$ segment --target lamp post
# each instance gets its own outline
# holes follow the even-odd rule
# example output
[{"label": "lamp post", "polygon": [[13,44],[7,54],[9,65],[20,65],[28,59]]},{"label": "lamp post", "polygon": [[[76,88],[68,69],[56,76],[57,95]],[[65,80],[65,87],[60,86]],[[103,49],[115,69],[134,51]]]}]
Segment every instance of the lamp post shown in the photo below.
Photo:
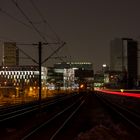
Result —
[{"label": "lamp post", "polygon": [[103,81],[105,84],[105,73],[107,66],[107,64],[103,64],[102,66],[103,76]]},{"label": "lamp post", "polygon": [[42,58],[41,60],[42,56],[41,58],[42,54],[42,45],[40,41],[38,47],[39,63],[39,104],[41,104],[41,92],[42,88],[41,79],[41,68]]}]

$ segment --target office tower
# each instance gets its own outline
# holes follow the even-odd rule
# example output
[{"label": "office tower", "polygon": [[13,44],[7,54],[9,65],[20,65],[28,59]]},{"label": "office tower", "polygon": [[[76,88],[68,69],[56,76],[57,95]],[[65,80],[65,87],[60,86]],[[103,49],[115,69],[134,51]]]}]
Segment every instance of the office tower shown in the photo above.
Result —
[{"label": "office tower", "polygon": [[134,40],[129,38],[117,38],[111,41],[110,56],[110,66],[111,70],[126,72],[127,74],[128,84],[130,79],[132,81],[137,80],[138,66],[138,46],[137,41]]},{"label": "office tower", "polygon": [[3,45],[3,52],[2,56],[3,54],[3,58],[2,62],[3,66],[15,66],[19,65],[19,51],[17,47],[16,48],[16,43],[12,42],[4,42]]}]

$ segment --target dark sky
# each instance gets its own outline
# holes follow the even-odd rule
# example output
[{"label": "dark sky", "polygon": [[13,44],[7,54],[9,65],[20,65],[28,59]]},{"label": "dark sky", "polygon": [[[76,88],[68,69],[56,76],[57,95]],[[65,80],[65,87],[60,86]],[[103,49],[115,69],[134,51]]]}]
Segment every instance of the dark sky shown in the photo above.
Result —
[{"label": "dark sky", "polygon": [[[105,63],[109,64],[109,49],[111,40],[117,37],[126,37],[133,38],[139,40],[140,34],[140,0],[32,0],[49,24],[61,39],[67,43],[60,51],[58,54],[60,56],[68,56],[68,59],[71,55],[71,61],[88,61],[92,62],[96,70],[100,69],[102,64]],[[0,12],[0,40],[7,41],[12,40],[18,42],[26,42],[35,43],[39,41],[43,41],[36,31],[20,23],[15,18],[23,22],[30,25],[26,18],[22,15],[18,9],[11,0],[0,0],[0,8],[1,8],[14,17],[14,18],[8,17],[5,13]],[[48,35],[55,38],[55,34],[52,31],[48,25],[43,23],[35,8],[31,3],[30,0],[15,0],[18,4],[24,11],[24,12],[32,22],[39,30],[39,31]],[[37,51],[35,47],[29,46],[19,46],[26,52],[33,57],[37,58]],[[50,54],[52,50],[51,48],[56,46],[47,47],[43,46],[45,52],[43,55],[44,58]],[[45,64],[48,65],[52,64],[57,61],[52,59]],[[50,41],[50,40],[46,35],[45,37]]]}]

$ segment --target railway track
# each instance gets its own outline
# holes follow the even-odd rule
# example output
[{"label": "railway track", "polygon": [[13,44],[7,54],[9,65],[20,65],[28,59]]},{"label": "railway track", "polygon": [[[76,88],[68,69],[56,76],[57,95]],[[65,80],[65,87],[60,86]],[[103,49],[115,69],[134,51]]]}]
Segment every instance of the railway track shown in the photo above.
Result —
[{"label": "railway track", "polygon": [[[129,125],[136,129],[136,131],[140,132],[140,114],[134,110],[129,108],[118,102],[118,103],[115,101],[113,101],[116,99],[114,98],[113,97],[114,100],[108,99],[110,98],[106,98],[109,96],[105,96],[105,94],[97,92],[95,93],[98,98],[109,108],[124,120]],[[131,102],[130,103],[131,105]]]},{"label": "railway track", "polygon": [[[9,112],[5,112],[3,109],[0,113],[0,131],[3,133],[0,133],[0,138],[10,140],[11,138],[16,139],[21,139],[22,136],[33,128],[40,125],[45,120],[51,117],[58,112],[63,109],[63,108],[68,106],[78,98],[82,95],[76,94],[70,94],[72,95],[65,96],[57,99],[56,97],[54,100],[52,100],[47,102],[43,102],[41,105],[41,107],[37,104],[35,104],[31,106],[18,108],[18,110],[14,109],[12,112],[10,108],[8,108]],[[10,130],[13,133],[9,133]]]},{"label": "railway track", "polygon": [[[40,106],[40,103],[36,101],[37,102],[33,102],[26,104],[18,105],[5,108],[1,109],[0,110],[0,123],[4,123],[6,121],[11,120],[15,118],[19,117],[23,115],[27,115],[25,114],[29,115],[27,114],[32,113],[35,111],[37,112]],[[63,96],[59,98],[55,98],[51,100],[45,100],[41,102],[41,107],[42,109],[46,107],[50,106],[57,103],[72,97],[73,96],[75,96],[75,94],[73,94],[69,96]]]},{"label": "railway track", "polygon": [[[86,136],[91,137],[90,139],[97,139],[102,136],[103,138],[116,140],[120,139],[123,140],[131,140],[139,137],[136,136],[134,131],[137,130],[139,133],[139,129],[135,126],[133,124],[130,120],[135,118],[136,124],[139,119],[139,114],[136,121],[136,116],[124,107],[115,103],[111,104],[104,94],[100,94],[95,92],[96,93],[88,93],[74,94],[71,98],[69,97],[65,100],[60,101],[51,105],[44,107],[40,113],[29,113],[32,115],[24,115],[18,118],[12,119],[8,120],[10,121],[5,121],[6,127],[0,127],[0,132],[1,130],[0,136],[1,140],[41,140],[39,139],[46,140],[73,140],[71,139],[79,140],[79,136],[84,137],[84,132]],[[120,131],[126,133],[124,134],[120,134]],[[118,129],[120,129],[118,133]]]},{"label": "railway track", "polygon": [[34,129],[32,131],[22,138],[22,140],[28,140],[37,139],[41,139],[52,140],[56,138],[59,133],[64,127],[64,126],[68,124],[70,119],[71,119],[84,103],[85,102],[85,98],[83,96],[79,98],[75,101],[75,102],[65,108],[59,112],[57,113],[48,120],[44,122],[40,125]]}]

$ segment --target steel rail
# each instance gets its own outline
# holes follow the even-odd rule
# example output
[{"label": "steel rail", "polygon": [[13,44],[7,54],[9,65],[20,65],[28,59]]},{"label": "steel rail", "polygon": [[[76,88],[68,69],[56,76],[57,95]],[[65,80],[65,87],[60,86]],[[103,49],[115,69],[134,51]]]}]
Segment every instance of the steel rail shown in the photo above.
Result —
[{"label": "steel rail", "polygon": [[57,113],[48,120],[44,122],[29,133],[22,138],[21,139],[21,140],[25,140],[29,138],[33,135],[37,133],[38,131],[44,127],[45,127],[56,119],[65,113],[67,113],[67,111],[68,111],[73,107],[81,100],[80,104],[78,104],[78,107],[74,108],[74,109],[70,115],[65,119],[63,123],[53,134],[50,139],[50,140],[54,140],[53,139],[68,122],[79,109],[83,104],[84,103],[83,96],[79,98],[73,103],[72,104],[65,108],[61,111]]},{"label": "steel rail", "polygon": [[[32,112],[36,110],[38,110],[39,106],[39,104],[38,104],[31,106],[17,110],[10,112],[2,114],[0,114],[0,123],[1,123],[10,119],[11,119],[24,115]],[[49,102],[43,103],[41,105],[42,108],[48,107],[62,101],[68,99],[66,98],[70,98],[76,95],[70,95],[72,96],[68,96],[56,99]]]},{"label": "steel rail", "polygon": [[52,136],[50,139],[51,140],[53,140],[56,136],[64,127],[68,122],[80,108],[84,103],[85,101],[84,99],[80,104],[70,115],[64,122],[57,130]]},{"label": "steel rail", "polygon": [[100,94],[96,94],[96,96],[110,108],[116,112],[118,114],[130,124],[136,128],[138,130],[140,130],[140,122],[139,124],[136,122],[134,121],[139,119],[140,121],[140,114],[138,114],[135,112],[134,112],[131,110],[125,107],[123,107],[120,105],[116,103],[113,103],[107,99],[102,94],[102,98]]}]

